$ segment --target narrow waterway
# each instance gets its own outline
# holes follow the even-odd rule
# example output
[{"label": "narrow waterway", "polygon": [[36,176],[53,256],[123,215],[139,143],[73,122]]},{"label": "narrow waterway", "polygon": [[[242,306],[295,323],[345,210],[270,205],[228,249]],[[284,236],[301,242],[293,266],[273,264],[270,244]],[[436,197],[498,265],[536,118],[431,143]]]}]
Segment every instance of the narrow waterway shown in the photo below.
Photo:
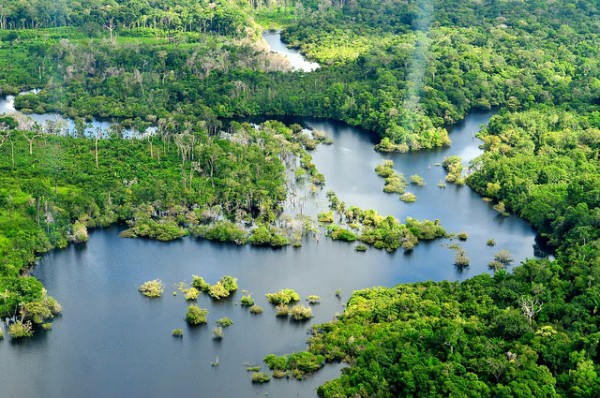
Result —
[{"label": "narrow waterway", "polygon": [[307,72],[312,72],[320,67],[318,63],[307,61],[298,50],[289,48],[282,42],[280,32],[278,31],[265,31],[262,36],[264,40],[268,45],[271,51],[285,55],[289,59],[292,69]]}]

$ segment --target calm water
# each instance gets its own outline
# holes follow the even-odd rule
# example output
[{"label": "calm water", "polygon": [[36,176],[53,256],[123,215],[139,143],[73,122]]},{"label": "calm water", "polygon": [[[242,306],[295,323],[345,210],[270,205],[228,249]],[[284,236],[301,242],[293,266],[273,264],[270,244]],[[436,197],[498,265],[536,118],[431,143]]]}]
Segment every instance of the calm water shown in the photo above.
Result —
[{"label": "calm water", "polygon": [[[75,131],[75,123],[73,119],[65,117],[56,113],[34,114],[36,113],[28,114],[27,115],[32,121],[37,123],[43,127],[50,123],[53,124],[64,134]],[[101,120],[94,118],[86,125],[85,133],[89,135],[93,134],[97,128],[107,131],[115,123],[105,120]],[[21,113],[14,108],[15,96],[10,95],[5,97],[0,97],[0,115],[4,114]],[[123,129],[123,136],[127,137],[131,136],[132,133],[131,129]],[[146,129],[145,133],[153,133],[156,131],[156,127],[152,126]],[[40,90],[34,90],[24,93],[36,93]]]},{"label": "calm water", "polygon": [[[243,363],[260,364],[265,354],[281,354],[304,349],[310,324],[328,321],[343,310],[343,305],[353,290],[375,286],[392,286],[399,283],[427,280],[461,280],[489,270],[486,265],[497,251],[508,248],[517,262],[533,256],[535,231],[516,217],[501,217],[468,187],[439,189],[436,184],[445,176],[442,168],[434,166],[448,156],[457,154],[468,160],[478,155],[478,142],[473,136],[492,114],[483,113],[471,115],[451,132],[452,147],[436,151],[389,155],[377,153],[372,149],[373,135],[341,123],[309,119],[299,120],[307,127],[324,130],[335,140],[334,145],[320,147],[312,153],[317,168],[326,175],[327,187],[315,197],[307,196],[307,209],[311,213],[328,208],[324,192],[332,188],[347,205],[356,205],[399,217],[438,219],[449,232],[468,232],[469,240],[460,243],[471,259],[471,267],[461,273],[453,265],[454,253],[447,248],[448,239],[419,244],[411,254],[385,252],[371,249],[365,253],[355,253],[352,245],[324,239],[306,240],[302,248],[266,249],[217,244],[187,238],[169,243],[118,238],[119,227],[91,232],[89,243],[53,252],[43,257],[35,271],[50,293],[62,303],[64,315],[55,320],[53,331],[39,333],[32,340],[13,342],[9,337],[0,342],[0,397],[181,397],[194,396],[219,397],[314,397],[316,387],[339,374],[340,365],[331,365],[304,381],[276,380],[261,386],[253,385]],[[209,310],[209,325],[189,329],[183,319],[187,305],[181,293],[171,296],[179,281],[189,282],[194,274],[202,276],[212,284],[226,273],[237,277],[240,290],[228,300],[213,302],[206,296],[199,297],[198,304]],[[277,318],[263,295],[288,287],[297,290],[304,298],[311,294],[321,295],[322,303],[313,307],[314,318],[310,322],[298,324]],[[421,175],[428,182],[424,188],[409,187],[417,197],[416,203],[406,204],[382,192],[383,182],[372,170],[380,161],[388,158],[394,159],[398,172]],[[164,298],[152,300],[139,295],[136,288],[145,280],[160,278],[166,286]],[[246,289],[266,311],[256,317],[237,304]],[[216,320],[229,316],[235,323],[226,329],[221,343],[213,341],[211,332]],[[173,339],[170,331],[176,327],[185,330],[183,339]],[[487,247],[485,243],[488,238],[496,239],[497,247]],[[342,289],[341,301],[333,295],[336,289]],[[218,356],[219,367],[211,366]]]},{"label": "calm water", "polygon": [[[182,397],[191,395],[237,397],[245,396],[306,397],[315,396],[315,388],[329,378],[336,377],[340,367],[332,366],[303,382],[275,380],[264,386],[252,385],[243,363],[260,363],[264,355],[272,352],[280,354],[303,349],[310,324],[330,321],[354,289],[424,280],[463,279],[488,270],[486,265],[496,251],[507,248],[519,260],[533,256],[534,232],[527,224],[513,217],[502,218],[467,187],[439,189],[436,185],[444,172],[433,164],[452,154],[477,155],[477,141],[471,137],[491,114],[474,114],[450,134],[455,146],[441,151],[388,156],[373,152],[369,133],[338,123],[304,119],[305,125],[322,129],[334,137],[335,145],[320,147],[313,155],[315,164],[326,175],[328,189],[334,189],[348,205],[354,204],[403,218],[408,215],[418,218],[439,218],[448,231],[469,233],[469,241],[461,243],[471,260],[471,268],[460,274],[453,265],[453,252],[447,248],[448,240],[420,244],[409,256],[400,252],[392,254],[372,249],[365,253],[355,253],[352,245],[324,239],[306,241],[302,248],[276,250],[216,244],[189,238],[169,243],[118,238],[118,227],[93,232],[88,243],[45,255],[34,273],[64,306],[64,315],[54,322],[54,330],[39,334],[33,340],[14,343],[9,338],[0,343],[0,395],[9,397],[164,396]],[[209,325],[188,329],[183,319],[187,304],[181,294],[171,296],[177,282],[190,280],[194,273],[213,283],[225,273],[239,278],[240,291],[229,300],[214,303],[203,295],[198,305],[209,309]],[[315,318],[310,323],[296,324],[276,318],[263,294],[287,287],[294,288],[304,297],[310,294],[321,295],[322,303],[314,307]],[[372,171],[376,164],[386,157],[394,158],[397,170],[406,174],[418,173],[426,179],[427,187],[412,190],[418,195],[416,203],[406,204],[381,191],[383,181]],[[160,278],[167,287],[163,299],[149,300],[135,290],[145,280]],[[266,311],[255,317],[238,305],[242,289],[248,290]],[[235,324],[227,329],[222,342],[212,341],[211,329],[223,315],[232,318]],[[184,339],[175,339],[169,333],[176,327],[184,328]],[[323,193],[315,199],[317,207],[326,208],[326,201]],[[498,245],[490,249],[484,242],[492,236]],[[343,293],[342,301],[335,298],[334,291],[339,288]],[[210,367],[218,355],[219,367]]]},{"label": "calm water", "polygon": [[319,64],[314,62],[307,61],[298,50],[287,48],[285,44],[281,40],[280,32],[276,31],[265,31],[263,34],[263,38],[267,43],[272,51],[283,54],[287,56],[293,69],[308,72],[314,71],[314,70],[319,68]]}]

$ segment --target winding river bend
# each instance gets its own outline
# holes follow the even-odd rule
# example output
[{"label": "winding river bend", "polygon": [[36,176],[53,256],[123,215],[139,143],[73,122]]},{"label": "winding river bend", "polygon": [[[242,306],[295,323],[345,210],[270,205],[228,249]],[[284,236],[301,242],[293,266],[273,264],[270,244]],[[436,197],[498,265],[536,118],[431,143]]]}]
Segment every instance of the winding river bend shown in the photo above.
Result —
[{"label": "winding river bend", "polygon": [[[363,130],[332,121],[299,119],[306,127],[322,129],[335,140],[333,145],[320,147],[312,153],[314,164],[326,176],[327,186],[313,201],[315,208],[327,208],[324,192],[332,188],[346,204],[375,209],[384,215],[391,214],[402,220],[406,217],[439,219],[448,232],[467,232],[470,238],[461,244],[471,259],[471,266],[461,273],[453,265],[454,253],[447,247],[449,240],[420,243],[411,254],[393,253],[371,249],[364,253],[356,253],[351,245],[322,238],[318,241],[307,239],[302,248],[262,249],[219,244],[187,238],[168,243],[118,238],[119,226],[93,231],[87,244],[52,252],[42,258],[34,273],[63,306],[63,316],[55,320],[53,331],[38,334],[31,340],[13,342],[9,337],[0,343],[0,397],[105,397],[109,396],[178,397],[190,396],[225,397],[314,397],[316,387],[339,374],[340,365],[330,365],[305,381],[273,380],[265,385],[253,385],[243,363],[259,364],[267,353],[281,354],[304,349],[309,325],[329,321],[340,311],[353,290],[375,286],[392,286],[399,283],[427,280],[460,280],[488,271],[487,264],[498,250],[509,249],[517,263],[534,255],[535,231],[516,217],[502,217],[469,188],[449,185],[444,190],[437,187],[445,172],[436,165],[449,155],[459,155],[467,160],[479,155],[478,142],[474,135],[493,113],[472,114],[451,131],[452,147],[440,150],[403,154],[380,154],[371,149],[375,137]],[[170,295],[179,281],[189,282],[194,273],[213,283],[226,273],[237,277],[240,290],[229,300],[213,302],[203,294],[197,304],[209,310],[209,325],[188,329],[183,319],[187,305],[182,294]],[[295,289],[303,298],[313,293],[322,297],[321,304],[313,307],[314,318],[310,322],[298,324],[277,318],[263,295],[287,287]],[[397,170],[407,176],[418,173],[428,182],[424,188],[409,188],[417,197],[417,202],[408,204],[382,192],[383,182],[373,170],[380,160],[394,159]],[[166,286],[164,298],[148,300],[137,292],[137,286],[146,280],[160,278]],[[256,317],[238,305],[243,290],[249,291],[266,312]],[[222,342],[213,341],[211,331],[216,319],[229,316],[235,323],[225,330]],[[183,339],[173,339],[170,331],[175,328],[184,329]],[[486,247],[486,239],[496,239],[496,247]],[[334,296],[335,289],[342,289],[342,300]],[[218,358],[219,366],[210,366]]]}]

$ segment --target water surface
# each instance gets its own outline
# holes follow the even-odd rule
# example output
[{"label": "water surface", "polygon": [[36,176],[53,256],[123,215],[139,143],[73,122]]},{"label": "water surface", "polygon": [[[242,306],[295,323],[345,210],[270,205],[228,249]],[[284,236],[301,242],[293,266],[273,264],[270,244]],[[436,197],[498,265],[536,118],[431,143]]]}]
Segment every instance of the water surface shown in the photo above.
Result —
[{"label": "water surface", "polygon": [[[312,152],[314,164],[326,176],[327,186],[315,196],[300,191],[296,193],[305,213],[314,214],[327,208],[326,191],[332,188],[348,206],[355,205],[401,218],[438,219],[449,232],[467,232],[469,239],[460,243],[471,259],[471,267],[458,271],[453,264],[454,253],[446,246],[457,241],[442,240],[420,243],[411,254],[391,253],[370,249],[365,253],[354,252],[352,244],[331,241],[321,236],[319,240],[306,239],[302,248],[266,249],[219,244],[186,238],[170,243],[118,238],[119,226],[93,231],[88,243],[45,255],[34,273],[63,306],[64,315],[56,319],[52,331],[38,333],[32,340],[14,342],[8,337],[0,343],[0,396],[13,397],[182,397],[193,396],[222,397],[314,397],[316,386],[339,375],[340,365],[329,365],[306,381],[274,380],[263,386],[253,385],[243,363],[262,364],[262,358],[269,353],[282,354],[304,349],[308,330],[312,324],[326,322],[342,311],[351,292],[357,289],[426,280],[460,280],[488,271],[487,264],[498,250],[508,249],[517,262],[534,255],[535,233],[529,225],[515,217],[502,217],[469,188],[449,185],[443,190],[436,186],[446,175],[439,165],[447,155],[460,155],[466,162],[479,154],[479,141],[473,136],[493,113],[474,113],[451,131],[452,146],[444,149],[403,154],[381,154],[372,149],[375,138],[371,133],[337,122],[305,118],[295,119],[306,127],[322,129],[334,139],[334,145],[320,147]],[[209,325],[189,328],[183,320],[187,305],[182,294],[172,295],[179,281],[189,282],[195,273],[213,284],[225,273],[237,277],[240,290],[227,300],[215,303],[203,294],[197,304],[209,310]],[[304,324],[276,318],[274,309],[267,303],[264,294],[292,287],[304,298],[313,293],[322,297],[322,303],[313,307],[314,319]],[[418,174],[428,182],[425,187],[408,187],[418,198],[414,204],[399,202],[398,195],[382,193],[383,181],[372,169],[384,159],[394,159],[396,171],[406,175]],[[138,293],[137,288],[143,281],[160,278],[166,286],[164,298],[151,300]],[[252,315],[237,303],[246,289],[266,311],[260,315]],[[216,320],[225,316],[230,317],[235,323],[225,330],[223,342],[213,341],[211,332]],[[0,102],[0,113],[12,110],[10,99]],[[185,331],[182,339],[172,338],[171,330],[180,327]],[[275,40],[272,48],[281,43],[275,34],[265,33],[265,40]],[[496,247],[489,247],[484,243],[492,237],[497,241]],[[334,296],[335,289],[342,289],[342,300]],[[218,357],[219,367],[210,366]]]},{"label": "water surface", "polygon": [[[471,260],[471,267],[462,273],[453,266],[454,253],[447,248],[448,240],[420,243],[411,254],[385,252],[371,249],[365,253],[355,253],[352,244],[331,241],[322,237],[318,241],[307,239],[302,248],[266,249],[219,244],[187,238],[172,243],[118,238],[119,227],[93,231],[88,243],[53,252],[43,257],[34,273],[63,305],[65,315],[55,320],[52,332],[38,333],[32,341],[13,342],[8,338],[0,344],[0,383],[4,395],[35,397],[121,396],[176,397],[193,395],[230,397],[251,396],[314,397],[316,387],[339,373],[339,366],[329,366],[307,381],[275,380],[264,386],[252,385],[243,363],[259,364],[267,353],[281,354],[304,349],[310,324],[330,321],[335,314],[343,311],[343,305],[353,290],[375,286],[392,286],[399,283],[426,280],[461,280],[487,270],[487,264],[498,250],[509,249],[517,261],[533,256],[535,232],[525,223],[514,217],[501,217],[467,187],[439,189],[436,182],[444,177],[443,169],[433,165],[451,154],[476,154],[478,142],[472,136],[491,114],[474,114],[452,131],[453,147],[438,151],[390,155],[383,155],[372,150],[372,135],[341,123],[303,119],[305,126],[324,130],[335,139],[334,146],[322,146],[313,153],[313,161],[326,176],[327,187],[313,199],[307,198],[315,209],[326,209],[325,191],[332,188],[347,205],[357,205],[400,217],[439,219],[449,232],[468,232],[469,240],[461,243]],[[240,289],[231,299],[216,303],[202,295],[197,304],[209,310],[209,325],[196,328],[188,328],[183,319],[187,305],[181,293],[171,296],[179,281],[190,281],[194,273],[214,284],[224,273],[237,277]],[[263,295],[287,287],[296,289],[304,298],[313,293],[322,297],[322,303],[314,307],[311,322],[298,324],[277,318]],[[372,170],[383,158],[393,158],[398,171],[408,175],[418,173],[427,180],[427,187],[410,189],[417,195],[416,203],[404,204],[397,196],[382,193],[383,181]],[[137,286],[147,280],[159,278],[167,285],[164,298],[148,300],[137,292]],[[238,304],[242,289],[249,291],[266,311],[255,317]],[[216,320],[224,316],[232,317],[234,325],[225,330],[223,342],[213,342],[211,332]],[[175,339],[170,334],[173,328],[184,328],[184,339]],[[485,240],[496,239],[497,247],[486,247]],[[342,301],[333,295],[336,289],[342,289]],[[220,366],[210,367],[218,356]]]},{"label": "water surface", "polygon": [[265,31],[263,34],[263,39],[268,45],[271,51],[285,55],[286,55],[290,62],[291,67],[295,70],[300,70],[306,72],[311,72],[321,67],[318,63],[307,61],[304,57],[298,50],[289,48],[281,40],[281,35],[279,31]]}]

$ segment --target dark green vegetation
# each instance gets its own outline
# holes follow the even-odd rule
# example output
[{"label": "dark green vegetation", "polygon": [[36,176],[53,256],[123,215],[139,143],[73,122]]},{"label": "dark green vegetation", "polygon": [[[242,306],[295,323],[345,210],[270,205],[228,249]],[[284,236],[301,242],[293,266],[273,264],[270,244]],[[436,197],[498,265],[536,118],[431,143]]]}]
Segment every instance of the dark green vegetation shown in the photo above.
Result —
[{"label": "dark green vegetation", "polygon": [[[393,252],[401,247],[406,251],[411,251],[420,240],[431,240],[447,236],[446,232],[437,220],[433,221],[425,220],[420,222],[408,216],[403,225],[399,220],[392,216],[383,217],[373,210],[365,210],[352,206],[346,209],[345,204],[340,202],[334,192],[328,192],[330,206],[340,217],[340,221],[346,226],[332,225],[328,226],[328,234],[332,239],[350,242],[358,240],[379,249],[384,249],[389,252]],[[327,220],[333,222],[334,217],[333,210],[319,217],[319,221]],[[385,168],[391,167],[389,163],[380,165],[380,172]],[[414,197],[408,197],[406,201],[414,201]]]},{"label": "dark green vegetation", "polygon": [[320,355],[315,355],[310,352],[300,352],[289,355],[277,356],[273,354],[267,355],[263,360],[274,373],[274,377],[280,378],[286,376],[290,376],[301,380],[305,374],[314,372],[321,368],[325,362],[325,358]]},{"label": "dark green vegetation", "polygon": [[208,310],[201,308],[194,304],[191,304],[188,308],[185,317],[185,319],[190,325],[194,326],[207,323]]},{"label": "dark green vegetation", "polygon": [[173,337],[182,338],[183,336],[183,330],[179,328],[177,328],[172,330],[172,335]]},{"label": "dark green vegetation", "polygon": [[[56,247],[63,248],[70,242],[79,242],[87,240],[87,228],[100,227],[119,222],[129,224],[128,236],[145,236],[162,240],[176,239],[190,230],[209,229],[215,220],[223,219],[236,224],[258,222],[266,225],[276,218],[285,195],[285,168],[282,158],[293,157],[300,146],[284,138],[293,136],[292,131],[278,122],[268,123],[259,131],[247,124],[232,123],[229,135],[210,135],[202,123],[185,126],[186,131],[164,130],[164,134],[133,140],[109,137],[100,140],[54,135],[42,130],[34,131],[20,130],[13,118],[7,117],[1,122],[0,178],[0,316],[14,315],[23,304],[43,302],[43,286],[33,278],[18,275],[36,260],[36,255]],[[193,285],[203,291],[206,286],[199,280],[194,280]],[[212,297],[223,296],[223,289],[214,289]],[[232,291],[231,281],[222,281],[228,292]]]},{"label": "dark green vegetation", "polygon": [[[598,310],[600,263],[600,122],[598,110],[576,114],[562,109],[543,107],[523,112],[504,112],[494,118],[482,135],[486,152],[477,162],[474,172],[466,182],[482,194],[505,203],[508,209],[531,222],[555,250],[556,260],[530,260],[508,272],[504,269],[513,262],[512,257],[506,250],[497,252],[490,266],[495,272],[494,276],[481,275],[461,283],[427,282],[358,291],[353,294],[344,313],[331,323],[314,326],[308,353],[324,356],[327,361],[346,361],[352,366],[343,370],[341,378],[327,383],[319,389],[319,395],[325,397],[356,396],[437,396],[596,397],[600,392],[600,380],[598,376],[600,329]],[[465,253],[457,247],[456,265],[469,265]]]},{"label": "dark green vegetation", "polygon": [[253,372],[251,376],[252,383],[256,383],[260,384],[269,382],[271,377],[267,373],[261,372]]},{"label": "dark green vegetation", "polygon": [[[20,274],[42,251],[87,239],[87,228],[129,221],[128,235],[170,240],[190,232],[218,241],[277,245],[286,243],[271,225],[285,193],[283,168],[272,135],[242,127],[248,137],[235,142],[216,134],[223,127],[218,117],[257,115],[307,115],[333,118],[376,131],[383,138],[377,148],[383,151],[404,151],[448,145],[445,127],[459,121],[472,109],[503,108],[482,135],[486,154],[477,162],[466,183],[493,201],[498,213],[512,212],[530,221],[556,251],[556,261],[529,261],[508,273],[504,269],[511,259],[500,251],[491,265],[495,276],[482,275],[461,283],[421,283],[356,292],[338,320],[315,328],[308,352],[265,359],[276,377],[314,372],[327,360],[346,360],[352,366],[319,390],[321,396],[549,396],[600,397],[599,370],[600,219],[599,210],[600,47],[598,3],[592,0],[469,1],[465,0],[380,2],[363,0],[344,2],[304,1],[283,10],[257,2],[243,6],[224,1],[208,5],[184,1],[143,3],[139,1],[48,2],[8,0],[0,6],[0,93],[15,93],[25,88],[40,87],[40,94],[17,97],[17,108],[39,112],[56,110],[77,117],[99,116],[118,119],[121,123],[102,141],[40,135],[40,130],[16,131],[13,121],[4,119],[0,144],[0,314],[20,317],[8,330],[12,336],[30,336],[33,322],[42,323],[53,314],[39,281]],[[359,238],[377,247],[410,249],[420,234],[434,237],[445,234],[437,223],[405,223],[357,209],[334,206],[352,224],[369,224]],[[263,24],[290,24],[283,37],[323,65],[316,73],[281,73],[285,66],[257,49],[251,13]],[[141,132],[154,123],[160,134],[147,140],[118,140],[124,125]],[[324,180],[303,155],[304,169],[316,186]],[[353,241],[354,231],[332,227],[332,236]],[[250,237],[240,225],[252,219],[259,221]],[[312,147],[314,143],[303,136],[297,146]],[[455,172],[459,163],[447,162],[447,168]],[[77,137],[85,122],[79,118]],[[255,305],[250,310],[258,314],[263,309]],[[334,223],[333,213],[323,215]]]},{"label": "dark green vegetation", "polygon": [[375,170],[378,176],[383,177],[385,181],[383,191],[387,193],[395,193],[404,194],[407,183],[404,176],[400,173],[396,172],[393,168],[394,164],[393,160],[384,160],[382,163],[376,166]]}]

